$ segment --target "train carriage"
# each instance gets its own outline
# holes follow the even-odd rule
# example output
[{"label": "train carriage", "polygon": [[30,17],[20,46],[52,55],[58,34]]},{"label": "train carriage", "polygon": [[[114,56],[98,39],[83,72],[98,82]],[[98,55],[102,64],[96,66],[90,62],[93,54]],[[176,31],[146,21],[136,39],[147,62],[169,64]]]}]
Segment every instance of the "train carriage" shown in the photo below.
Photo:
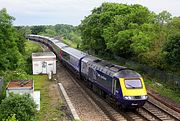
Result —
[{"label": "train carriage", "polygon": [[60,58],[61,58],[63,63],[69,68],[73,70],[74,72],[79,74],[81,64],[80,66],[80,62],[81,58],[85,57],[86,55],[87,54],[83,52],[73,48],[69,47],[65,47],[64,49],[63,47],[60,53]]},{"label": "train carriage", "polygon": [[62,49],[69,46],[63,43],[58,41],[59,42],[56,41],[53,47],[55,50],[53,51],[55,51],[58,58],[59,59],[62,61],[62,57],[59,55],[62,55]]}]

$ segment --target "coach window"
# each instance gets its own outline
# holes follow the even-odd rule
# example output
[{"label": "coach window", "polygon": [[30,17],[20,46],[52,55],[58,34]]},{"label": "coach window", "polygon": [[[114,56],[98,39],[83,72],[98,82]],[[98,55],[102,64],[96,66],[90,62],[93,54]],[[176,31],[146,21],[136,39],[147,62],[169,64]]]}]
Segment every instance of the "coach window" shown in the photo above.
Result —
[{"label": "coach window", "polygon": [[70,57],[68,53],[64,52],[63,55],[66,60],[70,60]]}]

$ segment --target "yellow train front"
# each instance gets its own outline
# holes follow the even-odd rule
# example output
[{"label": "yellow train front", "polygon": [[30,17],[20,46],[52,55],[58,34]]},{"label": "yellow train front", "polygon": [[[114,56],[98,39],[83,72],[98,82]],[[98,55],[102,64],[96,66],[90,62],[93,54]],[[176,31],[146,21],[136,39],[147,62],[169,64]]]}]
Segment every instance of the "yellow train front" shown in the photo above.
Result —
[{"label": "yellow train front", "polygon": [[117,81],[116,94],[114,95],[115,97],[118,101],[122,107],[123,108],[127,109],[128,108],[133,108],[135,109],[143,106],[147,100],[148,98],[147,93],[143,79],[140,74],[132,70],[121,70],[123,71],[119,71],[117,75],[116,73],[116,77],[115,75]]}]

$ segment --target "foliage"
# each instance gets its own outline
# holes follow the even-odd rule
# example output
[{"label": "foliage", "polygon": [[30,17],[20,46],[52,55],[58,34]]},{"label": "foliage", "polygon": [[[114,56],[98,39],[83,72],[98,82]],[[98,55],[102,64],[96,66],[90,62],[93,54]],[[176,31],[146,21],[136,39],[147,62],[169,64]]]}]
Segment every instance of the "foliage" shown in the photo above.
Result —
[{"label": "foliage", "polygon": [[71,25],[62,24],[58,24],[54,26],[55,30],[57,34],[58,35],[59,35],[66,39],[71,39],[71,35],[69,33],[73,32],[75,29],[75,27]]},{"label": "foliage", "polygon": [[180,88],[176,88],[172,86],[171,86],[168,84],[160,82],[160,80],[158,80],[148,77],[150,76],[144,75],[143,75],[145,82],[146,86],[147,84],[148,86],[149,87],[160,94],[161,96],[168,97],[168,98],[173,100],[177,102],[180,102]]},{"label": "foliage", "polygon": [[[149,30],[154,27],[152,24],[155,17],[154,13],[150,12],[147,8],[140,5],[128,5],[124,4],[108,3],[103,3],[100,7],[96,8],[92,11],[92,14],[85,18],[82,22],[80,26],[80,27],[82,34],[82,48],[86,49],[90,49],[95,51],[95,53],[106,50],[109,50],[115,54],[120,55],[124,57],[130,57],[134,54],[141,53],[148,51],[150,41],[152,41],[153,35]],[[144,42],[143,38],[146,38],[146,41]],[[147,42],[146,46],[143,44]],[[142,43],[140,44],[137,43]]]},{"label": "foliage", "polygon": [[13,114],[15,114],[16,119],[20,121],[29,121],[33,120],[37,111],[36,110],[36,105],[33,100],[29,95],[13,95],[11,96],[10,96],[4,99],[0,105],[0,119],[3,120],[1,119],[6,119]]},{"label": "foliage", "polygon": [[172,18],[171,17],[172,15],[167,11],[164,11],[160,12],[157,16],[156,21],[161,25],[166,24],[164,23],[169,23]]},{"label": "foliage", "polygon": [[[24,62],[23,57],[20,52],[17,45],[22,41],[17,39],[19,38],[18,37],[14,27],[12,26],[12,22],[14,19],[14,18],[8,15],[6,9],[2,9],[0,12],[0,49],[0,70],[9,70],[7,69],[13,70],[20,67]],[[22,44],[21,48],[23,46],[23,42]]]},{"label": "foliage", "polygon": [[32,53],[38,52],[42,51],[42,49],[41,45],[38,44],[34,42],[30,41],[26,41],[25,44],[25,56],[24,57],[26,61],[25,66],[25,67],[24,71],[28,74],[32,74],[32,56],[31,58]]},{"label": "foliage", "polygon": [[[46,120],[48,121],[55,120],[53,121],[60,119],[60,120],[62,119],[63,120],[64,115],[65,117],[65,111],[64,113],[61,109],[61,106],[65,106],[63,104],[63,100],[61,99],[59,99],[53,96],[54,94],[51,87],[52,87],[53,84],[54,86],[55,81],[51,80],[48,80],[48,79],[47,75],[32,75],[32,77],[34,81],[34,86],[35,90],[40,90],[41,92],[41,108],[40,112],[37,113],[36,118],[38,121],[42,121]],[[55,98],[57,99],[54,99]]]},{"label": "foliage", "polygon": [[163,48],[165,56],[165,60],[172,65],[174,65],[175,68],[180,68],[180,59],[179,61],[180,57],[180,32],[176,33],[173,34],[168,37],[168,40],[165,44]]},{"label": "foliage", "polygon": [[150,11],[145,7],[136,4],[132,5],[112,3],[103,3],[100,7],[93,9],[91,14],[84,19],[79,26],[81,33],[82,37],[81,44],[81,49],[87,50],[92,53],[104,55],[116,55],[140,62],[141,63],[149,65],[150,67],[157,68],[162,70],[179,72],[178,67],[174,69],[175,66],[179,65],[180,62],[178,53],[180,53],[179,49],[179,39],[178,35],[180,28],[180,17],[175,17],[173,18],[171,14],[167,11],[163,11],[156,15],[156,14]]},{"label": "foliage", "polygon": [[32,34],[36,34],[36,35],[40,33],[41,32],[45,32],[46,27],[44,25],[41,25],[37,26],[32,26],[31,28],[31,32]]},{"label": "foliage", "polygon": [[11,116],[10,116],[6,119],[1,120],[3,121],[18,121],[15,116],[15,114]]},{"label": "foliage", "polygon": [[16,40],[18,49],[20,50],[18,51],[22,53],[20,54],[25,54],[25,44],[26,38],[25,38],[27,35],[31,33],[31,31],[30,27],[26,26],[16,26],[15,29],[16,27],[17,35],[18,39]]}]

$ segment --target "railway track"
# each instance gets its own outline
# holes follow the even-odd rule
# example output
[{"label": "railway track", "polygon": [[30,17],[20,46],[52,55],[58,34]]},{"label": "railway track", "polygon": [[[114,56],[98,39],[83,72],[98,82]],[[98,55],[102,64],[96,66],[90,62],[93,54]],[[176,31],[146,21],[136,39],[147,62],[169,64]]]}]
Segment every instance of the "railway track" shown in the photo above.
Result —
[{"label": "railway track", "polygon": [[147,101],[143,107],[136,111],[138,112],[138,113],[142,115],[148,120],[163,121],[179,121],[180,119],[176,116],[173,115],[161,107],[156,104],[149,101]]},{"label": "railway track", "polygon": [[69,97],[79,116],[82,121],[90,121],[88,120],[95,121],[111,121],[111,119],[105,114],[104,113],[94,101],[89,96],[79,85],[78,86],[74,80],[75,77],[72,77],[67,70],[62,66],[58,66],[57,77],[57,83],[62,83]]},{"label": "railway track", "polygon": [[179,116],[176,115],[176,116],[170,113],[164,109],[153,102],[147,101],[143,107],[135,111],[129,111],[125,112],[121,110],[113,104],[110,102],[104,101],[102,97],[97,96],[97,94],[93,93],[92,92],[88,87],[83,84],[82,83],[82,79],[81,82],[78,78],[74,78],[74,74],[68,71],[68,72],[73,78],[75,83],[85,90],[85,91],[96,103],[105,113],[109,118],[110,119],[114,121],[137,121],[135,120],[140,121],[146,120],[151,121],[180,121]]},{"label": "railway track", "polygon": [[109,119],[113,121],[143,121],[147,119],[145,118],[141,115],[135,111],[133,112],[134,111],[129,111],[125,112],[121,110],[120,109],[120,108],[116,106],[112,103],[108,101],[105,101],[103,97],[99,97],[99,95],[95,94],[93,91],[88,88],[87,87],[83,82],[83,81],[76,77],[76,75],[74,75],[71,71],[67,70],[65,71],[67,72],[69,76],[71,76],[74,83],[80,88],[82,88],[82,90],[84,90],[87,95],[88,93],[88,95],[99,107],[104,113],[105,114],[106,114]]}]

